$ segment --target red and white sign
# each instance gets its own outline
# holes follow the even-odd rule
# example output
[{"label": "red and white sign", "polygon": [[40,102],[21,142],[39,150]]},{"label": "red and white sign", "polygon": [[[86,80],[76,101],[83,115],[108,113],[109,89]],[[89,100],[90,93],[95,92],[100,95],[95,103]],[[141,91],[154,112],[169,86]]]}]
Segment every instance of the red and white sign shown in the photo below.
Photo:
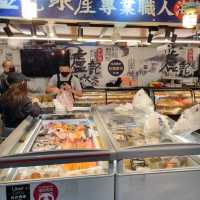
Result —
[{"label": "red and white sign", "polygon": [[44,182],[46,183],[42,183],[38,185],[35,189],[33,193],[34,199],[35,200],[57,200],[59,192],[57,186],[49,182]]}]

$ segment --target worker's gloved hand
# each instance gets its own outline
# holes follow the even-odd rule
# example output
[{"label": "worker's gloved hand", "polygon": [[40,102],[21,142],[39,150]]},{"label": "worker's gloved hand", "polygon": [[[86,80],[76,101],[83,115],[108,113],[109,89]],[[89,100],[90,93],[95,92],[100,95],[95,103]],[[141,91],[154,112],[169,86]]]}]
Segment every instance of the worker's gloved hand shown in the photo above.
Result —
[{"label": "worker's gloved hand", "polygon": [[66,83],[65,84],[63,88],[63,89],[67,91],[71,91],[72,89],[70,85]]}]

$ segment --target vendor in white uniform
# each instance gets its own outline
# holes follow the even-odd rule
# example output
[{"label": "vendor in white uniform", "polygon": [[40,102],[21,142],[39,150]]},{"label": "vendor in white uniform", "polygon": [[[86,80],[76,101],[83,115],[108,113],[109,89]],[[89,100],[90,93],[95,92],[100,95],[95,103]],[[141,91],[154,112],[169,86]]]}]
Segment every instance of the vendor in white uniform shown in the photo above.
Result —
[{"label": "vendor in white uniform", "polygon": [[80,82],[80,81],[77,77],[72,74],[72,72],[71,68],[67,65],[63,65],[59,66],[59,73],[52,76],[50,80],[49,81],[48,86],[46,91],[47,93],[56,94],[54,95],[60,94],[61,90],[65,90],[71,92],[73,97],[81,97],[82,95],[82,88]]}]

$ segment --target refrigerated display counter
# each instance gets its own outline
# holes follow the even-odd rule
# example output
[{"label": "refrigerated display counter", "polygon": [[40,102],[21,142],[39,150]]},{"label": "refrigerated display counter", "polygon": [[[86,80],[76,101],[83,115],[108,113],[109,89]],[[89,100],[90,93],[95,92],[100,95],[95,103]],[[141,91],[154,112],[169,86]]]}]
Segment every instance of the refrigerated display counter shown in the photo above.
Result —
[{"label": "refrigerated display counter", "polygon": [[[109,139],[102,129],[101,125],[99,124],[98,119],[93,116],[90,111],[76,111],[63,115],[54,114],[44,115],[37,119],[29,117],[0,145],[0,158],[8,158],[9,161],[4,161],[5,167],[2,163],[0,168],[3,168],[0,173],[0,190],[3,191],[12,188],[16,185],[28,185],[30,194],[30,199],[35,199],[34,191],[43,184],[48,183],[49,187],[56,187],[59,192],[59,197],[56,199],[66,199],[65,195],[71,199],[108,199],[106,200],[114,199],[114,182],[113,159],[109,159],[113,152],[112,146]],[[13,166],[13,162],[10,162],[10,168],[7,167],[11,158],[17,160],[17,164]],[[0,199],[6,199],[5,197]]]},{"label": "refrigerated display counter", "polygon": [[161,199],[166,200],[170,199],[175,200],[184,200],[193,199],[198,200],[200,193],[198,186],[200,183],[200,160],[197,155],[200,153],[200,143],[189,143],[185,144],[169,132],[170,129],[173,125],[173,121],[167,118],[163,118],[161,122],[162,128],[160,132],[153,131],[148,135],[145,134],[144,122],[147,118],[146,114],[135,110],[124,110],[119,108],[118,106],[113,105],[111,106],[104,106],[98,107],[95,111],[102,125],[109,136],[112,143],[117,153],[117,166],[115,182],[115,199],[119,200],[123,199],[127,200],[150,199],[150,200]]}]

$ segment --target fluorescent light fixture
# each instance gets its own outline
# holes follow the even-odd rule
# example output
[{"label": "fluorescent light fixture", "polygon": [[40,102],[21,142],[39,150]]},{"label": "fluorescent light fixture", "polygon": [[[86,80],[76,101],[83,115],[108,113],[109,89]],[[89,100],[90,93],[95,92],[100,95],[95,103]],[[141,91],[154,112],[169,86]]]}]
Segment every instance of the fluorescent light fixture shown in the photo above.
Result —
[{"label": "fluorescent light fixture", "polygon": [[81,42],[112,42],[112,40],[110,39],[94,38],[78,38],[78,41]]},{"label": "fluorescent light fixture", "polygon": [[[111,42],[114,40],[110,39],[96,38],[78,38],[78,41],[81,42]],[[139,40],[136,40],[132,39],[134,40],[129,39],[131,40],[127,39],[119,39],[114,42],[120,42],[135,43],[139,43],[142,41],[138,39]]]},{"label": "fluorescent light fixture", "polygon": [[0,36],[0,39],[7,39],[22,40],[40,40],[55,41],[70,41],[73,39],[71,38],[65,38],[51,37],[52,38],[48,37],[19,37],[21,36],[14,37],[16,36],[12,37],[4,36]]},{"label": "fluorescent light fixture", "polygon": [[31,20],[34,18],[37,18],[37,1],[35,0],[21,0],[22,12],[22,17],[26,19]]},{"label": "fluorescent light fixture", "polygon": [[[176,40],[176,44],[200,44],[200,40],[186,40],[188,39],[184,40],[178,39]],[[162,43],[164,43],[162,44],[167,43],[173,43],[169,40],[163,39],[156,39],[158,40],[153,40],[152,43],[159,43],[157,44]]]},{"label": "fluorescent light fixture", "polygon": [[198,15],[196,14],[187,14],[183,16],[183,27],[188,28],[193,28],[197,25]]},{"label": "fluorescent light fixture", "polygon": [[115,42],[121,42],[134,43],[141,43],[141,40],[137,39],[120,39]]}]

